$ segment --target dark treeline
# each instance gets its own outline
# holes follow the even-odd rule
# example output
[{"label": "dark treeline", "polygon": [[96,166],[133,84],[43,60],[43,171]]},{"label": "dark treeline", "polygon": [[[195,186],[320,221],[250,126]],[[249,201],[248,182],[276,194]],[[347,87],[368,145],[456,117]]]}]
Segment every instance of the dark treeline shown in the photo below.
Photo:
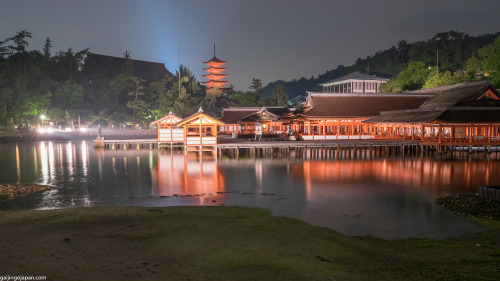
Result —
[{"label": "dark treeline", "polygon": [[247,92],[235,92],[232,86],[225,92],[214,89],[207,92],[205,86],[198,82],[190,69],[181,65],[179,71],[172,75],[162,64],[133,60],[127,50],[121,58],[93,54],[87,49],[75,51],[70,49],[52,54],[51,39],[47,38],[42,50],[28,51],[28,42],[32,35],[28,30],[22,30],[0,42],[0,128],[16,128],[22,130],[33,130],[42,123],[51,123],[55,126],[73,126],[78,118],[87,124],[94,125],[98,124],[120,126],[147,127],[150,122],[171,112],[181,117],[186,117],[203,108],[204,112],[217,117],[221,115],[222,108],[229,105],[246,106],[285,105],[287,96],[282,87],[278,85],[272,98],[265,97],[260,80],[254,79]]},{"label": "dark treeline", "polygon": [[[477,74],[487,74],[496,86],[500,87],[497,76],[498,62],[496,66],[494,60],[499,59],[498,55],[500,46],[500,39],[495,40],[500,34],[489,34],[473,37],[461,32],[450,31],[439,33],[429,40],[409,43],[404,40],[398,41],[397,45],[383,51],[379,51],[374,54],[363,59],[358,58],[352,66],[340,66],[316,77],[295,79],[291,81],[277,81],[269,83],[264,89],[265,93],[269,94],[276,85],[283,85],[284,89],[290,98],[305,94],[305,91],[322,91],[318,84],[333,80],[349,73],[358,71],[364,73],[374,74],[386,78],[395,77],[384,90],[390,92],[398,92],[417,89],[424,87],[438,86],[443,84],[461,82],[477,79]],[[435,70],[438,63],[438,72]],[[415,75],[420,77],[411,77]]]}]

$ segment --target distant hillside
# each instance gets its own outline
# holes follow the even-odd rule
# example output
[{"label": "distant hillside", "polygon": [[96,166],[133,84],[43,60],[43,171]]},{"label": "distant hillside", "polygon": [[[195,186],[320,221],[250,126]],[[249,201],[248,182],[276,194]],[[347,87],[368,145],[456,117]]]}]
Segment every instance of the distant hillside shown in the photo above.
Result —
[{"label": "distant hillside", "polygon": [[408,43],[404,40],[399,41],[396,45],[386,50],[377,52],[373,55],[363,59],[359,58],[350,66],[346,66],[340,65],[336,68],[328,71],[316,77],[295,79],[291,81],[286,81],[280,80],[271,82],[264,87],[264,91],[267,96],[270,96],[274,87],[279,84],[282,84],[287,95],[292,99],[300,95],[304,95],[306,91],[320,91],[321,87],[318,84],[333,80],[349,73],[357,71],[390,78],[398,75],[402,70],[406,69],[410,61],[422,61],[429,65],[435,65],[436,55],[436,51],[439,50],[439,62],[440,70],[448,70],[452,71],[463,68],[467,60],[473,54],[478,58],[477,50],[483,46],[492,43],[500,34],[500,32],[493,34],[487,34],[474,37],[468,35],[464,33],[452,31],[442,33],[438,33],[432,38],[426,41],[420,41]]}]

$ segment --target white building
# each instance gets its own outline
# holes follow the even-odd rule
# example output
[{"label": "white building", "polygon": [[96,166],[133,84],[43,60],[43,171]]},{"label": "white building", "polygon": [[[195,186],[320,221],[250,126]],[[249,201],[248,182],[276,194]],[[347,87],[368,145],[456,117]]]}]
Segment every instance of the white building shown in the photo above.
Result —
[{"label": "white building", "polygon": [[331,81],[324,83],[318,85],[323,86],[323,92],[332,93],[378,93],[380,85],[387,82],[389,79],[380,77],[373,75],[364,74],[359,72],[354,72],[349,74]]}]

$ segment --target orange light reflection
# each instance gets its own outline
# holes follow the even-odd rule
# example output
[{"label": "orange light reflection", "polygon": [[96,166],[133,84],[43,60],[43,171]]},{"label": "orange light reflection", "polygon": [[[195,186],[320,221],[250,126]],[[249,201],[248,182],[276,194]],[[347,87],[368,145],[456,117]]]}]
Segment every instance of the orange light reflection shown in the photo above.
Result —
[{"label": "orange light reflection", "polygon": [[218,169],[216,161],[203,159],[193,159],[181,153],[166,151],[160,151],[158,154],[158,161],[153,171],[154,187],[154,196],[172,196],[176,195],[183,196],[199,196],[209,194],[214,194],[225,191],[224,178]]}]

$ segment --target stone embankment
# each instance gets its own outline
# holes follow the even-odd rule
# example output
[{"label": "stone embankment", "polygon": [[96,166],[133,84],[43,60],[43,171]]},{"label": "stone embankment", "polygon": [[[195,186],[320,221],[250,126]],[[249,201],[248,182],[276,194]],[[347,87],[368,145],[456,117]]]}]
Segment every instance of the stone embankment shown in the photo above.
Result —
[{"label": "stone embankment", "polygon": [[30,193],[42,191],[47,190],[51,188],[50,186],[31,184],[26,185],[16,184],[3,184],[1,185],[0,186],[0,201],[7,200],[11,199],[15,197],[25,195]]}]

